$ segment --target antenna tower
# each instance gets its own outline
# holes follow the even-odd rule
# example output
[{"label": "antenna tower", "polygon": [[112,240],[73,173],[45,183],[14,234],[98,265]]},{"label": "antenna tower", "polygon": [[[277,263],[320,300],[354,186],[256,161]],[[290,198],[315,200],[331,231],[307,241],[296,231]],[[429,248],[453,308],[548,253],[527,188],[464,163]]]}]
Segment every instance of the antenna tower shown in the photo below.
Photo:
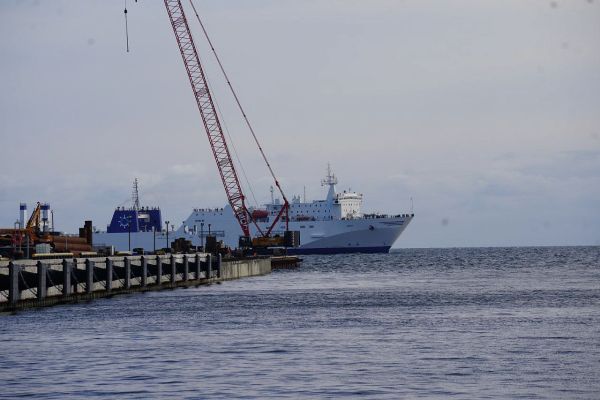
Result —
[{"label": "antenna tower", "polygon": [[321,185],[324,186],[331,185],[335,185],[339,182],[338,181],[336,177],[335,174],[333,174],[330,163],[328,163],[327,166],[327,174],[326,178],[321,181]]},{"label": "antenna tower", "polygon": [[138,180],[139,179],[135,178],[133,183],[132,196],[132,201],[133,207],[135,210],[139,210],[140,208],[139,196],[138,185]]}]

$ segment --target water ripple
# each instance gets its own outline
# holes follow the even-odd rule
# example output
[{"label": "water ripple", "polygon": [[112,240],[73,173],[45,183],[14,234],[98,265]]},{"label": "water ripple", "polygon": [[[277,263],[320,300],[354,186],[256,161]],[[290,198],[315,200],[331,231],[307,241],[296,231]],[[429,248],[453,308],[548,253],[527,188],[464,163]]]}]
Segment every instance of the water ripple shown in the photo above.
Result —
[{"label": "water ripple", "polygon": [[77,399],[82,398],[129,399],[168,398],[364,398],[368,399],[427,398],[525,398],[595,398],[600,391],[600,247],[567,247],[559,248],[445,249],[413,249],[387,255],[307,256],[301,269],[279,271],[267,276],[203,287],[125,296],[0,316],[0,344],[1,398]]}]

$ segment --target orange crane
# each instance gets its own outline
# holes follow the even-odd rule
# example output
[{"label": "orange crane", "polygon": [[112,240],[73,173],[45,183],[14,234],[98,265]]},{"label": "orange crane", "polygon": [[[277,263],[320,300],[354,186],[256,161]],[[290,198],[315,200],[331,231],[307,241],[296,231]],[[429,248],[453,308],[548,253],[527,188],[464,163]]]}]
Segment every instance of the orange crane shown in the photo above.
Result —
[{"label": "orange crane", "polygon": [[14,235],[27,235],[32,240],[41,232],[40,227],[41,204],[42,203],[38,202],[25,227],[15,228],[6,228],[0,229],[0,234],[7,235],[5,234]]}]

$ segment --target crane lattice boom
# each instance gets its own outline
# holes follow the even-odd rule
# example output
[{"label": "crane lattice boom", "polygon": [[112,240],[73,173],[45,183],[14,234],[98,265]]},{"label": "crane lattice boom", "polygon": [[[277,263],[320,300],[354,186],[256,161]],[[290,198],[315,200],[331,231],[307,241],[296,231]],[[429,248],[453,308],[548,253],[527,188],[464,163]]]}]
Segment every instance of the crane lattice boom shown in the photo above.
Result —
[{"label": "crane lattice boom", "polygon": [[180,0],[164,0],[169,17],[198,106],[219,171],[229,202],[245,236],[250,237],[249,224],[249,215],[241,187],[225,138],[208,86],[184,11]]}]

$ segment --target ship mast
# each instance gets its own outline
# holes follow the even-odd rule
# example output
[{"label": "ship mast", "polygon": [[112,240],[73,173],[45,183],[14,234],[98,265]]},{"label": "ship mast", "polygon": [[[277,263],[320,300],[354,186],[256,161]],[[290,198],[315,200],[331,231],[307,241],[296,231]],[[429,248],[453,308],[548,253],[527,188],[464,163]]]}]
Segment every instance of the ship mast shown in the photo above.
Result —
[{"label": "ship mast", "polygon": [[327,166],[327,174],[326,178],[321,181],[321,185],[324,186],[329,186],[329,188],[327,196],[327,200],[330,204],[333,200],[336,194],[335,187],[335,186],[338,182],[337,177],[333,174],[330,163],[328,163]]},{"label": "ship mast", "polygon": [[132,195],[132,199],[133,209],[135,210],[139,210],[140,208],[139,194],[138,187],[138,180],[139,179],[135,178],[133,184]]}]

